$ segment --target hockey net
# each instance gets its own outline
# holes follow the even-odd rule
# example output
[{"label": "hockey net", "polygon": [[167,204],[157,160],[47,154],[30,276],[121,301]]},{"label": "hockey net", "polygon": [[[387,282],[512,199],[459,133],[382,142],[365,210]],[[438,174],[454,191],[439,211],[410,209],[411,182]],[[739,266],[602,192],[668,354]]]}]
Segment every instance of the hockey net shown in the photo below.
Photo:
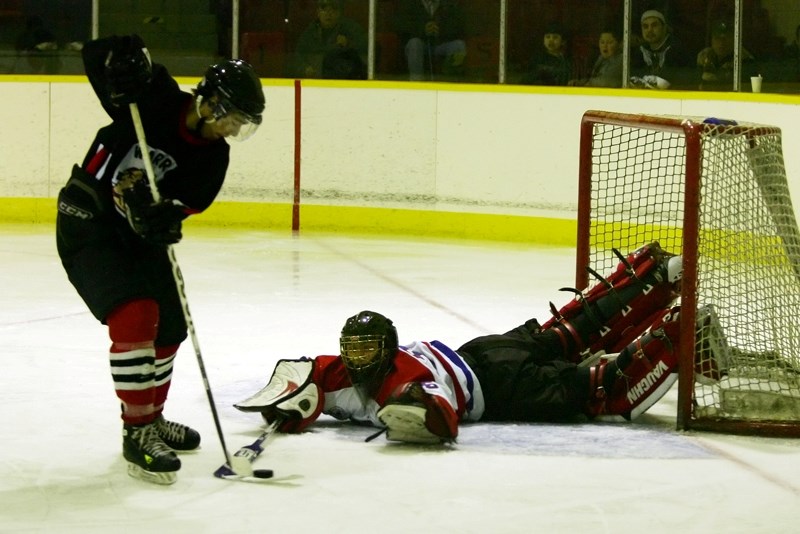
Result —
[{"label": "hockey net", "polygon": [[800,436],[800,237],[791,201],[783,160],[780,129],[770,126],[700,118],[634,115],[592,111],[584,114],[581,129],[578,240],[576,282],[579,289],[588,286],[587,265],[599,272],[610,272],[618,261],[611,248],[625,253],[656,240],[664,250],[683,255],[684,274],[681,292],[681,327],[677,422],[679,428],[750,434]]}]

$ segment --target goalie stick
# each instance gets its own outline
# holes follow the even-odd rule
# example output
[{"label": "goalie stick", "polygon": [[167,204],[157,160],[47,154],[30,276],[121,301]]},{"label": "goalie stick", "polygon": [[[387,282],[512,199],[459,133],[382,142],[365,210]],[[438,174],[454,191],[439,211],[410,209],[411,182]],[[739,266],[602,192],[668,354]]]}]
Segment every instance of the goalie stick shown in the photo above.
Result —
[{"label": "goalie stick", "polygon": [[[217,433],[227,464],[232,467],[231,472],[235,475],[239,475],[236,465],[232,464],[230,455],[226,445],[219,417],[213,397],[191,314],[189,308],[185,290],[185,283],[172,246],[167,244],[166,249],[185,321],[193,346]],[[140,148],[151,193],[155,202],[162,200],[158,190],[153,167],[139,110],[137,105],[134,101],[129,106],[132,121]],[[250,474],[254,474],[251,468],[247,467]]]},{"label": "goalie stick", "polygon": [[252,464],[258,457],[263,452],[265,443],[274,433],[283,420],[281,418],[277,418],[262,432],[254,442],[249,445],[243,446],[230,457],[230,463],[223,464],[214,472],[214,476],[228,480],[238,480],[254,482],[261,481],[271,478],[274,474],[272,470],[268,469],[253,469]]}]

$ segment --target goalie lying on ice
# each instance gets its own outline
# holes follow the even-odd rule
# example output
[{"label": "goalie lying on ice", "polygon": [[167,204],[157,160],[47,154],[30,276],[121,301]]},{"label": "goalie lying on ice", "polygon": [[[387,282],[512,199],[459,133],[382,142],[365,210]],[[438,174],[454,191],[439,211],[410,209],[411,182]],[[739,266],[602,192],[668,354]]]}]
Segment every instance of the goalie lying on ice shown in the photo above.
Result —
[{"label": "goalie lying on ice", "polygon": [[[625,256],[618,254],[620,262],[615,271],[557,311],[553,305],[554,317],[542,326],[533,318],[506,333],[477,337],[454,350],[440,341],[417,341],[399,346],[397,331],[391,320],[377,312],[363,311],[346,320],[340,336],[340,354],[279,361],[267,386],[235,407],[246,412],[260,412],[269,423],[281,417],[280,431],[299,432],[317,419],[321,412],[342,420],[366,422],[385,429],[388,440],[422,443],[448,442],[457,438],[459,421],[577,421],[605,414],[630,419],[644,412],[664,394],[677,378],[678,307],[673,307],[682,273],[681,258],[663,251],[656,242]],[[618,352],[617,357],[596,356]]]}]

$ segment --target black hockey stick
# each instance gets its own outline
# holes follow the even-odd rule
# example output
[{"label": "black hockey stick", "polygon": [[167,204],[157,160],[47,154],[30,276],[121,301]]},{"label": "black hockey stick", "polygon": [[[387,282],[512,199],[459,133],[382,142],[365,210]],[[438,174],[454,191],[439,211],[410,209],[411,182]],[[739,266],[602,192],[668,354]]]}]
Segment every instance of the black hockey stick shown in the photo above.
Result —
[{"label": "black hockey stick", "polygon": [[283,421],[281,417],[271,423],[258,437],[252,444],[241,447],[231,458],[230,462],[222,465],[214,472],[214,476],[228,480],[259,481],[273,477],[273,471],[269,469],[253,469],[252,465],[264,450],[265,443],[272,436]]},{"label": "black hockey stick", "polygon": [[[231,458],[227,449],[220,421],[212,393],[188,303],[185,291],[185,283],[172,246],[166,245],[167,252],[187,328],[191,338],[199,368],[219,439],[227,464],[231,466]],[[161,197],[157,187],[155,176],[137,103],[131,103],[129,107],[138,142],[140,147],[148,181],[154,201],[159,202]]]}]

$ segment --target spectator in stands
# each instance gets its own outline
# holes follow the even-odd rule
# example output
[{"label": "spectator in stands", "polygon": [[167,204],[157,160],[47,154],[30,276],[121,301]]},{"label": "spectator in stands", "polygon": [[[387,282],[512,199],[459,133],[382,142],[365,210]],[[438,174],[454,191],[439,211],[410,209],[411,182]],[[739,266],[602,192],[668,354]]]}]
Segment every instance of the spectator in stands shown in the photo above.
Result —
[{"label": "spectator in stands", "polygon": [[568,34],[559,23],[551,23],[546,27],[543,38],[542,45],[534,55],[527,71],[523,76],[521,83],[531,85],[547,85],[552,86],[568,84],[572,74],[572,63],[567,53]]},{"label": "spectator in stands", "polygon": [[569,85],[599,87],[622,87],[622,41],[619,30],[610,28],[601,31],[598,42],[599,55],[594,64],[589,78],[584,79],[570,80]]},{"label": "spectator in stands", "polygon": [[[700,72],[700,86],[700,90],[729,91],[733,90],[734,62],[734,34],[732,25],[724,21],[720,21],[713,25],[710,46],[700,51],[697,56],[697,66]],[[740,79],[744,80],[756,75],[753,56],[746,49],[742,48],[740,56],[742,66]]]},{"label": "spectator in stands", "polygon": [[[352,19],[342,16],[342,0],[318,0],[317,17],[304,31],[300,36],[296,47],[293,68],[293,75],[298,77],[313,78],[339,78],[362,79],[366,78],[367,36],[362,27]],[[323,69],[323,65],[327,65],[328,69]]]},{"label": "spectator in stands", "polygon": [[397,30],[402,43],[405,43],[405,54],[407,61],[410,81],[426,80],[426,66],[429,79],[433,80],[436,60],[443,59],[441,66],[443,75],[462,75],[466,51],[464,24],[464,15],[459,5],[453,0],[404,0],[398,3]]},{"label": "spectator in stands", "polygon": [[693,76],[692,59],[686,52],[678,39],[673,33],[663,13],[659,10],[651,9],[643,13],[640,20],[642,42],[637,53],[632,53],[631,85],[635,87],[642,87],[663,89],[681,87],[689,87]]}]

